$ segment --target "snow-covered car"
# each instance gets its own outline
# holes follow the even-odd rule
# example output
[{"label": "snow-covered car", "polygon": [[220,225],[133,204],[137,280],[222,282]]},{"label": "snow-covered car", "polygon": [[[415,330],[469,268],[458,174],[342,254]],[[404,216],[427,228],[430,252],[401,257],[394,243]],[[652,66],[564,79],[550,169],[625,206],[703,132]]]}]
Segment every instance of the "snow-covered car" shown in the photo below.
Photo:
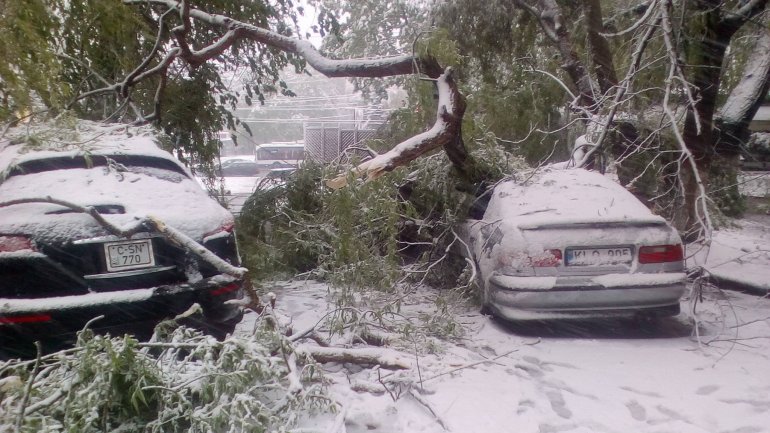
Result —
[{"label": "snow-covered car", "polygon": [[35,150],[27,146],[0,142],[0,301],[0,337],[29,342],[39,338],[57,341],[68,338],[97,316],[105,316],[89,325],[95,329],[110,329],[144,322],[151,324],[183,312],[197,302],[203,309],[203,319],[194,323],[218,336],[231,331],[242,315],[240,308],[225,301],[242,297],[242,280],[222,272],[196,254],[149,227],[142,226],[133,236],[123,238],[113,235],[92,216],[78,211],[70,205],[89,207],[114,226],[129,227],[150,216],[199,244],[234,266],[239,265],[232,215],[204,192],[180,162],[154,145],[151,137],[104,134],[94,142],[61,150]]},{"label": "snow-covered car", "polygon": [[545,169],[520,182],[509,180],[496,186],[481,219],[469,220],[465,227],[469,254],[477,265],[479,282],[483,290],[483,307],[495,315],[512,320],[643,315],[666,316],[680,313],[679,301],[685,290],[685,279],[682,242],[677,232],[662,217],[655,215],[623,187],[601,174],[581,169]]}]

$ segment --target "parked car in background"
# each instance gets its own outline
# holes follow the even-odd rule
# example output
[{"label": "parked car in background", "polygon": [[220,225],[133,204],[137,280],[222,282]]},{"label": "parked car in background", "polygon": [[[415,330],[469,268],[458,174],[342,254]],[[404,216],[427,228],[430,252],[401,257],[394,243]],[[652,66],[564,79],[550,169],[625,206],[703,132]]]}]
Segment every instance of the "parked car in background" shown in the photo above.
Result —
[{"label": "parked car in background", "polygon": [[[41,202],[8,204],[17,201],[48,197],[95,209],[104,219],[122,228],[150,215],[191,238],[232,265],[240,265],[234,236],[232,215],[204,192],[181,163],[168,153],[157,148],[150,137],[138,135],[130,137],[104,133],[84,149],[75,148],[59,151],[37,151],[10,142],[0,143],[0,204],[0,243],[0,339],[22,345],[38,339],[55,344],[70,339],[92,319],[103,316],[88,326],[98,330],[124,329],[125,325],[152,324],[185,311],[195,302],[201,305],[204,317],[193,324],[220,337],[231,331],[242,315],[240,308],[225,302],[242,297],[242,281],[219,271],[196,255],[147,228],[128,238],[113,236],[91,216],[59,204]],[[13,356],[4,343],[0,355]]]},{"label": "parked car in background", "polygon": [[485,212],[465,225],[469,257],[477,263],[479,280],[482,287],[484,308],[496,315],[510,320],[646,315],[676,315],[680,312],[679,301],[685,290],[685,279],[682,242],[677,232],[662,217],[654,215],[626,189],[601,174],[580,169],[545,169],[524,181],[509,180],[495,187]]},{"label": "parked car in background", "polygon": [[261,169],[255,161],[243,160],[230,160],[222,163],[221,167],[217,173],[222,177],[253,177],[258,175]]}]

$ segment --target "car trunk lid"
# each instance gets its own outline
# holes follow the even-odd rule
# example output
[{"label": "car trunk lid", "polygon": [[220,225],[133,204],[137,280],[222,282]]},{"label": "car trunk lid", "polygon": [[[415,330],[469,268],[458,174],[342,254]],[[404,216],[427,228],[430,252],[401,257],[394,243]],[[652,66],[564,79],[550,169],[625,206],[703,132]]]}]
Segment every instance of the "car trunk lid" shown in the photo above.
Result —
[{"label": "car trunk lid", "polygon": [[563,256],[556,266],[539,266],[534,269],[536,276],[586,276],[629,273],[639,271],[638,248],[643,245],[657,245],[676,244],[680,242],[677,234],[664,223],[656,222],[616,222],[550,223],[528,228],[522,230],[522,235],[528,244],[544,251],[559,250]]}]

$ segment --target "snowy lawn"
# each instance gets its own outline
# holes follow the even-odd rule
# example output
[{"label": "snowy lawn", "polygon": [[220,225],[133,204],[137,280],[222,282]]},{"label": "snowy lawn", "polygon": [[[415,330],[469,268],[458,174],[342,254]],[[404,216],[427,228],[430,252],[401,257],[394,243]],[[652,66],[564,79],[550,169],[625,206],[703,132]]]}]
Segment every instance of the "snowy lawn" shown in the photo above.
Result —
[{"label": "snowy lawn", "polygon": [[[343,408],[336,414],[304,421],[301,431],[376,432],[621,432],[732,432],[751,433],[770,432],[770,375],[767,371],[770,358],[770,300],[753,295],[707,290],[697,305],[700,339],[694,336],[690,313],[648,324],[626,320],[514,325],[482,316],[472,305],[455,313],[464,330],[464,335],[449,342],[431,339],[419,341],[420,355],[415,355],[410,342],[390,344],[413,360],[411,369],[395,371],[329,363],[323,366],[331,383],[330,394]],[[327,302],[327,285],[310,282],[282,282],[271,288],[277,296],[276,308],[292,318],[295,331],[311,326],[334,307]],[[432,294],[406,297],[402,312],[408,316],[433,309]],[[252,314],[241,324],[243,333],[251,329]],[[692,303],[685,299],[682,311],[691,311]]]},{"label": "snowy lawn", "polygon": [[[712,275],[723,282],[739,287],[750,287],[759,292],[770,292],[770,218],[756,215],[755,219],[736,220],[731,227],[720,229],[714,233],[712,244],[707,257],[705,269]],[[697,263],[703,263],[703,253],[699,253],[696,257]]]}]

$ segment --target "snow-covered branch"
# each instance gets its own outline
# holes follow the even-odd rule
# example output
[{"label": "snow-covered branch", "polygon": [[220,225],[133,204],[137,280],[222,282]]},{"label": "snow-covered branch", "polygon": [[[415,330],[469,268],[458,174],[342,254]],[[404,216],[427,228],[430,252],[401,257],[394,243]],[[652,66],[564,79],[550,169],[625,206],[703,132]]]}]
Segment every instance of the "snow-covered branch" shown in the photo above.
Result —
[{"label": "snow-covered branch", "polygon": [[748,124],[758,109],[762,99],[767,92],[768,84],[770,80],[770,32],[765,28],[761,28],[759,33],[740,82],[734,87],[718,114],[719,122],[723,125],[733,125]]},{"label": "snow-covered branch", "polygon": [[309,355],[316,361],[320,363],[332,362],[361,364],[366,365],[378,365],[382,368],[389,369],[408,369],[412,367],[410,359],[405,355],[391,349],[377,348],[355,348],[323,347],[304,345],[299,345],[295,350],[298,355]]},{"label": "snow-covered branch", "polygon": [[[452,68],[447,68],[445,72],[438,78],[437,83],[439,97],[436,121],[431,129],[398,144],[391,150],[359,165],[352,170],[355,175],[365,176],[369,179],[373,179],[400,166],[404,165],[422,155],[438,147],[450,145],[459,135],[465,107],[465,102],[458,90]],[[326,182],[330,188],[341,188],[347,184],[347,175],[342,175]]]},{"label": "snow-covered branch", "polygon": [[194,66],[220,55],[238,40],[246,39],[301,56],[315,69],[328,77],[380,77],[410,74],[420,72],[434,78],[442,72],[435,60],[417,58],[411,55],[406,55],[375,59],[356,59],[336,60],[325,57],[308,41],[282,35],[267,29],[233,19],[224,15],[212,14],[190,7],[174,0],[124,0],[124,4],[150,4],[162,6],[172,10],[186,9],[185,14],[192,20],[196,20],[225,31],[224,35],[211,44],[196,51],[189,48],[189,43],[186,39],[187,33],[181,28],[174,33],[181,48],[179,57]]},{"label": "snow-covered branch", "polygon": [[150,230],[161,234],[173,243],[196,255],[222,273],[240,278],[246,275],[247,269],[234,266],[222,259],[188,236],[176,229],[167,225],[159,219],[149,216],[139,220],[129,226],[123,227],[116,226],[110,222],[93,207],[89,206],[83,206],[70,202],[49,197],[29,198],[0,202],[0,208],[22,204],[33,203],[48,203],[65,207],[77,212],[89,215],[111,234],[119,237],[128,238],[142,231]]}]

